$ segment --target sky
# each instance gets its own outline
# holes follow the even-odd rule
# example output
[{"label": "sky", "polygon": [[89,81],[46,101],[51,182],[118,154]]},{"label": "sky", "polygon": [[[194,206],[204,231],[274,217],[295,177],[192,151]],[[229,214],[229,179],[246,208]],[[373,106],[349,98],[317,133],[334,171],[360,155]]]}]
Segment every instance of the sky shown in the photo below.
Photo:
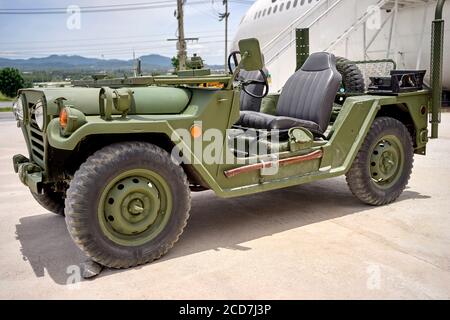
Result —
[{"label": "sky", "polygon": [[[159,54],[167,56],[176,56],[176,42],[167,42],[167,38],[175,38],[177,34],[177,21],[174,15],[176,0],[69,0],[52,0],[32,1],[18,0],[12,1],[0,0],[0,13],[9,13],[0,15],[0,57],[13,58],[45,57],[52,54],[81,55],[87,57],[110,59],[132,59],[134,49],[137,57],[148,54]],[[185,11],[185,37],[199,37],[199,42],[188,43],[188,54],[198,53],[210,64],[222,64],[224,59],[224,22],[218,21],[218,13],[225,11],[222,0],[186,0]],[[241,19],[255,0],[230,0],[229,7],[230,14],[229,23],[229,41],[231,42]],[[98,6],[116,10],[107,12],[86,12],[86,10],[99,10]],[[36,14],[36,11],[40,12],[51,9],[62,13],[58,14]],[[70,6],[77,6],[81,8],[81,13],[74,11],[67,13],[66,9]],[[10,14],[17,11],[31,13],[29,14]],[[165,6],[159,8],[153,6]]]}]

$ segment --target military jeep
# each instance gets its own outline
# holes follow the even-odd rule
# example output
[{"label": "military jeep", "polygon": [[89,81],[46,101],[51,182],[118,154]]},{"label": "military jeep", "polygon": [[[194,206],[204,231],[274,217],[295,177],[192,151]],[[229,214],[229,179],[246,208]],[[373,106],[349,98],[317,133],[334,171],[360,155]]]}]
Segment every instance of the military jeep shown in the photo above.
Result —
[{"label": "military jeep", "polygon": [[212,190],[218,197],[238,197],[345,175],[350,189],[357,198],[370,205],[385,205],[397,200],[407,184],[413,167],[413,154],[425,155],[428,138],[428,115],[432,112],[432,137],[437,137],[438,113],[440,107],[443,22],[439,16],[445,1],[439,1],[432,37],[436,40],[432,55],[432,91],[422,87],[423,72],[411,70],[396,70],[389,79],[379,77],[374,80],[369,92],[351,93],[342,90],[342,75],[337,69],[335,56],[327,52],[312,53],[286,83],[281,93],[269,94],[267,76],[257,39],[240,40],[239,51],[230,55],[230,73],[215,75],[203,68],[184,71],[177,75],[81,81],[68,88],[21,89],[14,109],[28,148],[28,156],[16,155],[13,160],[14,168],[35,199],[46,209],[65,217],[69,232],[76,244],[95,261],[111,268],[127,268],[152,261],[164,255],[180,237],[189,217],[191,191]]}]

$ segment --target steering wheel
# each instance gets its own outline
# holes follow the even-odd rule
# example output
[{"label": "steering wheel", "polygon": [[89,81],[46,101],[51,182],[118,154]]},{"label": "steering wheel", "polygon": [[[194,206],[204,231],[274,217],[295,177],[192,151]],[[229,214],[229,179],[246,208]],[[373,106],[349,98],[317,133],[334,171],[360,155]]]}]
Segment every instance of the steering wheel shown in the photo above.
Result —
[{"label": "steering wheel", "polygon": [[232,75],[234,73],[234,69],[233,69],[231,64],[233,59],[233,62],[235,66],[235,69],[238,65],[238,62],[237,55],[240,55],[240,51],[233,51],[229,54],[228,59],[228,65],[229,71]]},{"label": "steering wheel", "polygon": [[[263,79],[264,80],[252,80],[254,79],[240,81],[242,88],[244,92],[252,97],[256,98],[261,99],[267,96],[269,92],[269,86],[267,77],[264,71],[263,70],[259,70],[260,73]],[[263,85],[264,87],[263,93],[261,95],[257,95],[247,90],[247,86],[252,85]]]},{"label": "steering wheel", "polygon": [[[261,99],[267,96],[269,92],[269,86],[267,77],[265,73],[261,68],[259,71],[263,79],[262,81],[260,80],[252,80],[254,79],[246,80],[241,80],[239,81],[244,92],[252,97],[259,99]],[[231,63],[233,62],[236,67],[238,63],[237,55],[241,55],[239,51],[232,51],[228,57],[228,67],[231,74],[234,74],[235,69],[233,70]],[[249,86],[250,85],[263,85],[264,87],[263,94],[261,95],[257,95],[247,90],[247,86]]]}]

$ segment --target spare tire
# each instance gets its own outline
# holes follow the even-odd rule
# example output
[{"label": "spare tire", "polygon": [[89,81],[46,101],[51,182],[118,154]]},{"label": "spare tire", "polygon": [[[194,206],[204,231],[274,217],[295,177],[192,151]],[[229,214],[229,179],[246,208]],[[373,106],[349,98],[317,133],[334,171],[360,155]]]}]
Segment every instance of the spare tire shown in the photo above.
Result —
[{"label": "spare tire", "polygon": [[349,60],[345,58],[341,57],[336,57],[336,67],[338,71],[342,76],[342,87],[346,93],[365,93],[365,81],[362,73],[356,64],[353,63]]}]

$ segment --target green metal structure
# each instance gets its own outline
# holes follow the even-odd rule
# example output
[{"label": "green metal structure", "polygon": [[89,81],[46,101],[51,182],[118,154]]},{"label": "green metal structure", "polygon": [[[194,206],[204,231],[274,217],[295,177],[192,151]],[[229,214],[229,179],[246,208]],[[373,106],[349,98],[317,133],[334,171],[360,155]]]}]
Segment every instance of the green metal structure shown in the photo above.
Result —
[{"label": "green metal structure", "polygon": [[[65,216],[71,236],[84,252],[94,260],[109,267],[124,268],[155,260],[168,251],[181,235],[189,215],[190,191],[213,190],[219,197],[237,197],[283,188],[346,174],[352,192],[363,202],[373,205],[389,204],[399,196],[407,184],[412,167],[413,153],[425,156],[428,139],[428,113],[432,110],[432,137],[436,137],[441,95],[443,32],[442,8],[445,1],[439,1],[433,26],[432,91],[424,89],[385,94],[378,92],[355,95],[339,94],[337,116],[331,120],[325,133],[319,136],[304,127],[293,127],[275,142],[259,130],[249,130],[256,133],[256,140],[243,139],[244,144],[253,141],[268,148],[269,152],[263,154],[248,152],[241,153],[234,146],[241,136],[236,125],[240,118],[240,96],[253,81],[239,80],[239,70],[258,71],[264,67],[257,39],[247,39],[240,42],[241,59],[236,68],[226,75],[212,75],[203,68],[188,74],[120,79],[102,79],[75,82],[72,88],[21,89],[14,110],[28,148],[28,156],[16,155],[13,160],[14,169],[39,203],[51,211]],[[276,110],[281,94],[271,94],[262,98],[262,110]],[[309,49],[302,46],[297,65],[302,66]],[[217,161],[208,161],[198,150],[209,150]],[[307,38],[305,30],[298,34]],[[265,171],[277,168],[269,174]]]},{"label": "green metal structure", "polygon": [[431,138],[438,138],[438,125],[440,121],[440,110],[442,106],[442,67],[443,59],[444,37],[444,21],[442,16],[445,0],[439,0],[436,7],[435,14],[435,19],[432,25],[431,65],[430,69],[431,73],[432,99]]},{"label": "green metal structure", "polygon": [[296,29],[296,70],[299,70],[304,63],[308,57],[310,52],[310,48],[309,43],[310,43],[309,36],[309,28],[304,28],[300,29]]}]

